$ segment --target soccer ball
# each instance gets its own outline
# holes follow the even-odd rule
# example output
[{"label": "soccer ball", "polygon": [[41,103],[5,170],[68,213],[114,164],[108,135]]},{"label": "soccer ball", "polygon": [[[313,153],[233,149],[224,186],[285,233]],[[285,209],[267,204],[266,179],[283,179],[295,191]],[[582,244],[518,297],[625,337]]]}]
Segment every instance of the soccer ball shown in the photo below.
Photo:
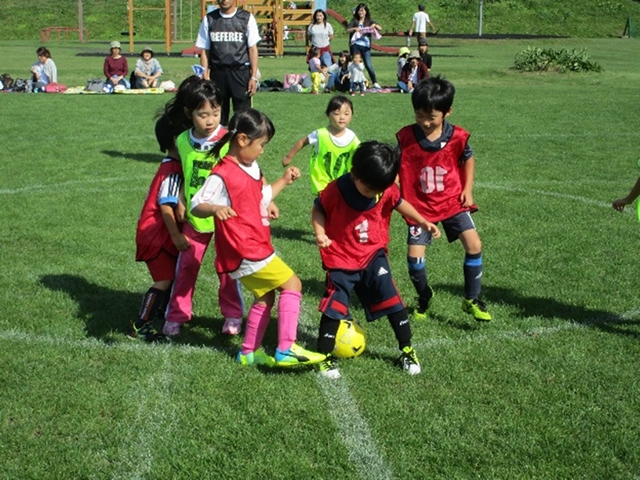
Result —
[{"label": "soccer ball", "polygon": [[105,84],[103,87],[103,92],[106,93],[112,93],[113,91],[113,86],[110,84]]},{"label": "soccer ball", "polygon": [[351,358],[361,355],[365,349],[366,344],[364,331],[358,322],[353,320],[346,320],[342,319],[340,323],[336,336],[335,346],[333,352],[334,355],[339,358]]}]

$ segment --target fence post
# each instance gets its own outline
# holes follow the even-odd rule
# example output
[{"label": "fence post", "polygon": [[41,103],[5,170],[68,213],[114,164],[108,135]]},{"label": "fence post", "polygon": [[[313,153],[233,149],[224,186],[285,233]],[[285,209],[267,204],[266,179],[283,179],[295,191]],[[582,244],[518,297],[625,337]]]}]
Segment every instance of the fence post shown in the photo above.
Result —
[{"label": "fence post", "polygon": [[631,17],[628,17],[622,36],[625,38],[632,38],[632,21]]}]

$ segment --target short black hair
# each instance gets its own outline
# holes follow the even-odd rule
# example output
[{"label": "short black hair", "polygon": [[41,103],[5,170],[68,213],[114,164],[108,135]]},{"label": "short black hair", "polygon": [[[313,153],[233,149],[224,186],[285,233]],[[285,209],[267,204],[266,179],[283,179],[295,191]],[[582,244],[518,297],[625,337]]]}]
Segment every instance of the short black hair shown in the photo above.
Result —
[{"label": "short black hair", "polygon": [[353,104],[350,99],[342,95],[336,95],[331,98],[328,104],[325,112],[326,116],[329,116],[331,112],[338,110],[345,104],[349,105],[350,108],[353,114],[354,110]]},{"label": "short black hair", "polygon": [[400,166],[400,152],[396,147],[383,143],[375,141],[368,141],[360,144],[355,151],[353,156],[351,173],[354,178],[360,181],[368,188],[377,192],[381,192],[387,189],[395,182]]},{"label": "short black hair", "polygon": [[413,90],[411,99],[414,110],[422,110],[426,112],[439,111],[445,114],[449,112],[453,103],[455,92],[453,84],[441,76],[434,76],[421,81]]},{"label": "short black hair", "polygon": [[424,11],[425,9],[425,8],[424,4],[419,4],[418,6],[418,10],[420,11]]}]

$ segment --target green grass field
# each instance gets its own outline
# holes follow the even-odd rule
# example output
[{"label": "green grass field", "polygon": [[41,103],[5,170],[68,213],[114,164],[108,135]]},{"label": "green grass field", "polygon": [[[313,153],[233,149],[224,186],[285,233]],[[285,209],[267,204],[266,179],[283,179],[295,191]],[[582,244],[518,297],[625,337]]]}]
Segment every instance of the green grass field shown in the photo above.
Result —
[{"label": "green grass field", "polygon": [[[153,114],[170,96],[0,94],[0,197],[2,201],[0,305],[0,478],[298,478],[347,479],[556,478],[640,478],[640,305],[638,271],[639,226],[633,206],[621,215],[610,207],[612,200],[626,195],[637,178],[640,68],[636,40],[458,41],[441,39],[433,43],[434,73],[442,73],[458,87],[452,121],[469,129],[477,163],[475,198],[481,209],[474,217],[484,245],[483,294],[495,321],[479,325],[461,311],[463,247],[440,240],[426,254],[436,296],[429,321],[413,322],[414,341],[424,372],[411,378],[392,365],[398,349],[386,319],[367,325],[368,349],[362,357],[341,363],[342,380],[323,381],[310,369],[287,371],[240,368],[233,359],[241,340],[220,335],[222,320],[216,303],[217,281],[209,252],[196,291],[193,320],[173,345],[145,345],[126,336],[150,280],[145,265],[134,263],[136,219],[161,156],[153,135]],[[311,194],[305,177],[278,197],[282,218],[272,224],[274,246],[303,281],[304,293],[298,340],[314,347],[323,275],[310,226]],[[281,160],[295,140],[326,123],[323,113],[329,96],[259,92],[254,105],[271,116],[278,131],[260,161],[266,176],[273,179],[282,173]],[[414,120],[408,94],[372,94],[356,99],[352,127],[362,140],[394,141],[395,131]],[[591,57],[605,68],[601,74],[519,74],[509,69],[517,52],[529,45],[558,48],[587,47]],[[63,84],[82,84],[101,72],[102,58],[74,56],[80,48],[66,44],[53,51]],[[399,216],[392,223],[390,257],[396,281],[409,307],[415,302],[405,263],[405,229]],[[36,42],[0,42],[1,70],[27,73]],[[264,79],[304,69],[302,58],[260,59]],[[177,82],[188,73],[193,59],[163,58],[167,77]],[[394,57],[373,58],[382,83],[390,83],[396,74]],[[306,175],[308,150],[297,155],[295,162]],[[275,347],[274,327],[265,339],[268,351]]]}]

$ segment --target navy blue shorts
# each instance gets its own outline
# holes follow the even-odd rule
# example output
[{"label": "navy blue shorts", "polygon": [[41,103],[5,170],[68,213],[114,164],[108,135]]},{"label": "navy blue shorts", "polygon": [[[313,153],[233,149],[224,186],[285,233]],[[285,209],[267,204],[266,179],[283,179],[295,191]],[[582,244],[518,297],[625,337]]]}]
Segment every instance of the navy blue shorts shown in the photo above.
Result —
[{"label": "navy blue shorts", "polygon": [[[475,225],[468,211],[464,211],[440,222],[444,230],[449,243],[455,242],[464,231],[475,229]],[[430,245],[432,242],[432,234],[417,226],[408,226],[407,245]]]},{"label": "navy blue shorts", "polygon": [[357,271],[335,270],[328,270],[326,274],[326,289],[320,302],[318,310],[334,320],[351,319],[350,307],[351,299],[351,291],[355,292],[365,311],[367,321],[372,321],[384,316],[398,312],[405,308],[391,275],[391,270],[385,252],[381,250],[372,259],[364,270]]}]

